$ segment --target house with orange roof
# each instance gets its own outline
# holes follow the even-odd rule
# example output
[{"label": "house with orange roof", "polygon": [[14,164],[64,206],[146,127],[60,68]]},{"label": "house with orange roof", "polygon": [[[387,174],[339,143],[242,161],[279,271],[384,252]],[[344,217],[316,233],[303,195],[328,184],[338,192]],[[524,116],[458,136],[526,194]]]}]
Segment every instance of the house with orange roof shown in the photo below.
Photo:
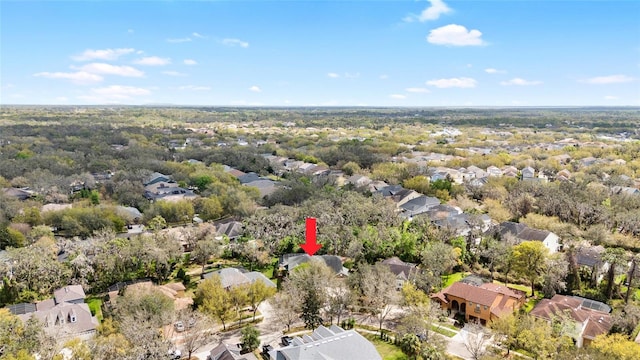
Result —
[{"label": "house with orange roof", "polygon": [[531,315],[551,322],[560,321],[566,325],[566,320],[571,320],[566,328],[569,336],[573,338],[577,347],[587,346],[599,335],[608,333],[613,325],[612,318],[610,314],[611,309],[607,304],[592,300],[573,296],[555,295],[552,299],[542,299],[529,314]]},{"label": "house with orange roof", "polygon": [[455,283],[430,297],[440,303],[441,307],[451,312],[456,312],[464,315],[467,322],[478,322],[482,325],[485,325],[491,321],[504,315],[512,313],[516,311],[524,305],[526,296],[522,291],[509,288],[507,286],[490,283],[485,283],[478,285],[461,281]]}]

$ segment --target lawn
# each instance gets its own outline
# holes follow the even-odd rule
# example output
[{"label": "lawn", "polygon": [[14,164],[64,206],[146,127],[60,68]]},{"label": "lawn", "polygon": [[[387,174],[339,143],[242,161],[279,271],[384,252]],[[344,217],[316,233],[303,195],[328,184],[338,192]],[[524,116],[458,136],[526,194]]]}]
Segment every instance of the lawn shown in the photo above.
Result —
[{"label": "lawn", "polygon": [[445,288],[449,286],[455,282],[459,281],[465,277],[466,276],[470,274],[469,272],[457,272],[459,273],[454,273],[449,275],[445,275],[441,276],[441,277],[443,284],[443,288]]},{"label": "lawn", "polygon": [[431,330],[435,332],[448,337],[452,337],[456,335],[458,333],[457,332],[443,328],[439,327],[435,325],[431,325]]},{"label": "lawn", "polygon": [[103,316],[101,308],[102,303],[102,299],[94,297],[91,297],[86,299],[86,303],[87,303],[90,309],[92,315],[96,316],[97,320],[101,323],[103,319]]},{"label": "lawn", "polygon": [[399,347],[387,342],[380,339],[378,335],[370,334],[361,334],[366,338],[373,343],[376,349],[381,356],[383,360],[408,360],[408,357],[401,351]]}]

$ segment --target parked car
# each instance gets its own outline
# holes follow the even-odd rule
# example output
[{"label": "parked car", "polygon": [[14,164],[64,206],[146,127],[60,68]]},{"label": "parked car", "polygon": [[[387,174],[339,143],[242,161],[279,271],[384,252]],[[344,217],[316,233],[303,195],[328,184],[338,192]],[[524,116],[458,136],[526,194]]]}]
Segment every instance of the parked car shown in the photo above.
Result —
[{"label": "parked car", "polygon": [[170,350],[168,354],[168,358],[172,360],[177,360],[181,359],[181,351],[177,349],[173,350]]},{"label": "parked car", "polygon": [[179,321],[174,324],[175,331],[181,332],[185,331],[185,327],[182,321]]}]

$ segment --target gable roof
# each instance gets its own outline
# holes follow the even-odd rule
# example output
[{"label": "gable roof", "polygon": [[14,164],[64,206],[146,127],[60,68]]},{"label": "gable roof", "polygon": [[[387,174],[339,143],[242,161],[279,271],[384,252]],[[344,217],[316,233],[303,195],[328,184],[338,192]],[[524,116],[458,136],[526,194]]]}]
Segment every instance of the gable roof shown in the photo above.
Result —
[{"label": "gable roof", "polygon": [[269,287],[277,287],[272,281],[262,274],[258,272],[244,272],[236,268],[225,268],[217,271],[208,273],[203,275],[204,280],[214,275],[218,275],[220,278],[222,286],[227,289],[236,286],[246,284],[250,284],[256,281],[261,281]]},{"label": "gable roof", "polygon": [[418,211],[422,209],[426,209],[440,204],[439,199],[422,195],[408,201],[400,206],[404,210],[412,212]]},{"label": "gable roof", "polygon": [[215,360],[257,360],[255,356],[251,353],[240,355],[241,350],[237,345],[233,345],[224,343],[221,343],[216,347],[211,350],[208,359]]},{"label": "gable roof", "polygon": [[307,254],[299,254],[295,253],[293,254],[285,254],[281,256],[279,262],[279,266],[290,272],[296,267],[313,259],[318,259],[324,262],[334,273],[346,275],[348,272],[344,267],[342,261],[338,256],[332,255],[316,255],[312,257]]},{"label": "gable roof", "polygon": [[78,285],[69,285],[62,288],[58,289],[54,291],[54,298],[56,303],[59,304],[65,302],[71,302],[75,301],[84,300],[86,296],[82,286]]},{"label": "gable roof", "polygon": [[386,265],[390,270],[393,274],[400,278],[408,280],[414,276],[418,272],[417,265],[412,263],[408,263],[404,262],[397,257],[392,257],[382,261],[382,264]]},{"label": "gable roof", "polygon": [[[598,335],[608,333],[613,324],[611,316],[606,310],[610,309],[607,305],[587,299],[576,297],[560,295],[555,295],[554,298],[541,300],[530,313],[531,315],[551,321],[555,317],[563,315],[568,316],[578,323],[586,324],[581,336],[588,339],[593,339]],[[604,307],[599,305],[600,304],[604,305]]]},{"label": "gable roof", "polygon": [[548,231],[530,228],[526,225],[521,223],[509,222],[503,222],[498,225],[497,229],[497,233],[502,237],[508,234],[510,234],[517,238],[521,241],[543,241],[552,233]]},{"label": "gable roof", "polygon": [[276,360],[339,360],[343,359],[356,360],[383,360],[374,345],[354,330],[344,330],[337,326],[333,325],[329,328],[322,326],[318,327],[310,336],[296,337],[289,346],[279,349],[272,350],[269,354],[271,359]]}]

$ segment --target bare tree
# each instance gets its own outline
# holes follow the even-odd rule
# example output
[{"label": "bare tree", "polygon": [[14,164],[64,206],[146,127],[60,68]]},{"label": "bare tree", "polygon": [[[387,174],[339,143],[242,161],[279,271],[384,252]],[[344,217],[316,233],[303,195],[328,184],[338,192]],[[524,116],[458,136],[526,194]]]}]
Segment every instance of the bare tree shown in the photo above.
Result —
[{"label": "bare tree", "polygon": [[486,332],[485,328],[478,324],[469,324],[465,327],[464,338],[464,345],[467,350],[470,353],[474,360],[480,360],[486,352],[486,346],[490,338],[490,334]]},{"label": "bare tree", "polygon": [[288,281],[283,284],[283,289],[279,292],[271,299],[270,303],[274,310],[274,314],[280,324],[286,326],[287,332],[291,329],[290,328],[299,318],[300,307],[302,300],[302,294]]},{"label": "bare tree", "polygon": [[393,304],[397,303],[398,295],[396,288],[395,277],[386,265],[379,263],[375,265],[361,264],[358,269],[358,271],[349,278],[352,287],[358,296],[358,300],[361,306],[366,309],[377,318],[380,331],[385,320],[391,312],[393,308]]},{"label": "bare tree", "polygon": [[190,308],[186,308],[177,312],[176,320],[181,322],[184,326],[184,331],[180,335],[182,339],[182,347],[188,356],[187,359],[191,359],[192,354],[198,350],[203,346],[215,340],[216,336],[211,329],[213,324],[208,317]]}]

